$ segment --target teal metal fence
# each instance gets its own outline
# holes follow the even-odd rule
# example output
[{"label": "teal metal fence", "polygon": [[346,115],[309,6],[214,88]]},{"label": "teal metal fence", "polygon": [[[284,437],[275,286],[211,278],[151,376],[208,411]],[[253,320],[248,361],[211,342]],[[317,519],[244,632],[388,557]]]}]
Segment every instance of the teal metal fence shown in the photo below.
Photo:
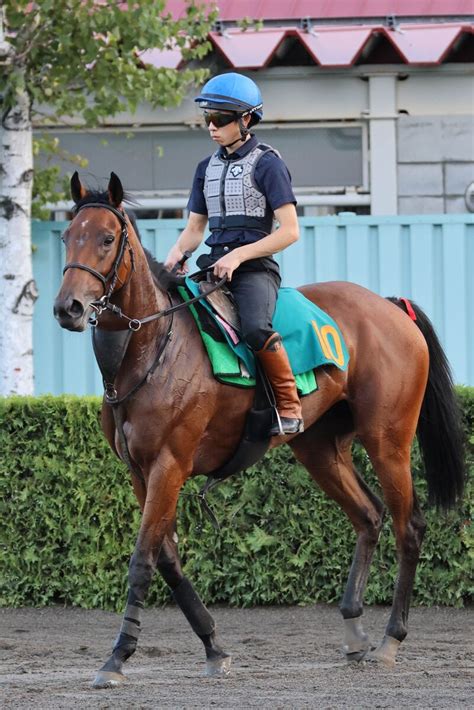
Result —
[{"label": "teal metal fence", "polygon": [[[281,267],[284,285],[292,286],[319,281],[346,280],[358,283],[384,296],[393,295],[411,298],[421,306],[432,320],[449,358],[457,383],[474,386],[474,215],[461,215],[373,217],[344,214],[336,217],[300,218],[301,239],[277,257]],[[62,330],[52,317],[52,303],[61,283],[64,252],[60,236],[67,223],[55,222],[34,222],[33,227],[33,267],[40,294],[36,306],[34,320],[35,393],[64,393],[89,394],[102,392],[100,376],[95,363],[88,333],[76,334]],[[138,223],[144,244],[159,259],[163,259],[185,224],[183,220],[145,220]]]}]

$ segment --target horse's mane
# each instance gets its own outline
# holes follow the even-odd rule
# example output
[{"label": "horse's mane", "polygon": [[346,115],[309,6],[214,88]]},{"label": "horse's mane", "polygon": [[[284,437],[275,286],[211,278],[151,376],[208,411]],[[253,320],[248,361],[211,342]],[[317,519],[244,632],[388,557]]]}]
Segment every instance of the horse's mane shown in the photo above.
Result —
[{"label": "horse's mane", "polygon": [[[136,220],[136,217],[132,209],[125,209],[126,213],[143,248],[149,268],[156,283],[159,288],[166,291],[175,289],[184,283],[184,277],[173,274],[165,267],[164,263],[157,260],[143,245],[141,237]],[[110,199],[107,191],[95,190],[91,190],[75,205],[75,211],[88,204],[93,203],[101,203],[110,205]],[[125,193],[122,201],[128,204],[136,204],[131,196]]]},{"label": "horse's mane", "polygon": [[163,290],[167,291],[172,290],[176,290],[177,286],[184,284],[184,277],[171,273],[165,266],[163,262],[156,260],[149,250],[142,246],[146,257],[149,268],[158,287]]}]

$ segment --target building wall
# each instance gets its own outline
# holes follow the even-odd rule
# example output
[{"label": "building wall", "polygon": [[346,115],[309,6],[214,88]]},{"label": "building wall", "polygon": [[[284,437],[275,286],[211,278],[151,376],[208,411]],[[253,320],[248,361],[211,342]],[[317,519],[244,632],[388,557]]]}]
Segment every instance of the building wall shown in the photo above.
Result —
[{"label": "building wall", "polygon": [[467,211],[464,196],[467,187],[474,179],[474,120],[472,116],[456,115],[452,116],[401,116],[398,121],[397,139],[398,151],[398,209],[400,214],[457,213]]},{"label": "building wall", "polygon": [[[474,96],[474,64],[456,63],[427,68],[404,65],[364,65],[343,69],[322,69],[316,66],[292,67],[274,67],[257,71],[243,71],[260,85],[264,101],[265,122],[360,119],[370,108],[369,83],[370,77],[391,76],[397,79],[396,109],[413,116],[438,115],[472,115]],[[194,125],[200,121],[200,113],[193,99],[198,87],[190,91],[178,107],[166,109],[153,109],[145,104],[139,105],[136,114],[123,113],[107,119],[107,126],[145,126]],[[75,124],[72,118],[67,125]],[[48,110],[42,106],[43,113]]]},{"label": "building wall", "polygon": [[[316,67],[277,67],[246,73],[258,82],[264,99],[264,123],[260,132],[265,141],[264,130],[269,134],[279,130],[274,145],[284,153],[288,134],[324,126],[363,127],[363,182],[348,184],[348,199],[323,202],[338,209],[343,205],[366,205],[371,200],[371,214],[413,214],[465,212],[464,191],[474,177],[474,67],[470,64],[453,63],[429,68],[394,65],[361,65],[348,69],[326,70]],[[201,122],[200,113],[193,101],[194,88],[178,108],[167,110],[153,109],[145,105],[139,107],[136,115],[122,114],[109,120],[103,131],[119,130],[123,133],[114,140],[116,155],[124,155],[132,149],[127,132],[148,133],[148,140],[163,144],[161,131],[180,131],[187,142],[193,142],[193,150],[178,150],[172,158],[183,163],[180,173],[187,175],[180,188],[184,205],[194,165],[191,158],[202,143],[202,157],[208,150],[205,131],[196,128]],[[96,165],[100,151],[92,150],[90,157],[77,145],[77,135],[70,139],[72,150],[92,159],[95,174],[102,179],[110,170],[110,160],[102,169]],[[334,179],[326,184],[319,179],[314,182],[314,195],[343,191]],[[153,147],[140,167],[145,176],[159,166],[159,155]],[[160,194],[148,180],[146,190],[151,198]],[[64,136],[64,147],[68,149],[67,132],[52,128],[53,133]],[[309,150],[308,161],[315,161]],[[169,185],[175,192],[177,185]]]}]

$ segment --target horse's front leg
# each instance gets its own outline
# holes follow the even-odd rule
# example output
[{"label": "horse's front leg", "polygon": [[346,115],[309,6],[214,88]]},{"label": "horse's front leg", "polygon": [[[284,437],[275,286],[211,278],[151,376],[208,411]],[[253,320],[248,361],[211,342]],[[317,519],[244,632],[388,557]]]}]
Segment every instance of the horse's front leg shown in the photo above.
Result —
[{"label": "horse's front leg", "polygon": [[204,645],[206,654],[206,676],[227,676],[230,671],[231,656],[224,651],[217,642],[216,633],[216,625],[211,615],[194,589],[190,581],[182,572],[178,550],[176,528],[171,537],[167,535],[161,548],[158,558],[157,566],[163,578],[171,590],[176,603],[180,608],[196,634],[201,640]]},{"label": "horse's front leg", "polygon": [[179,492],[186,476],[171,456],[160,455],[160,460],[155,463],[149,472],[146,497],[143,508],[143,514],[137,541],[129,565],[129,585],[127,603],[121,628],[114,644],[112,653],[98,673],[93,684],[93,688],[106,688],[119,685],[126,679],[122,671],[124,662],[135,652],[140,631],[141,613],[144,603],[163,543],[167,534],[172,535]]}]

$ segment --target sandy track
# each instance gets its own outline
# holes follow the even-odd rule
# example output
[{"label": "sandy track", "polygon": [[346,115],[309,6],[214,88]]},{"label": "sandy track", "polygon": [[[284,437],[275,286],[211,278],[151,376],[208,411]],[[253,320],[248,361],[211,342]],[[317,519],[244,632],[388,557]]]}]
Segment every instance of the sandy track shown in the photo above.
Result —
[{"label": "sandy track", "polygon": [[[120,625],[120,617],[112,613],[59,608],[35,609],[1,609],[0,670],[0,707],[42,710],[108,708],[448,708],[474,708],[474,686],[473,611],[441,608],[411,610],[409,639],[402,645],[396,669],[390,670],[363,665],[347,666],[340,653],[342,625],[337,608],[320,605],[309,607],[239,609],[217,608],[213,610],[225,649],[234,655],[231,678],[219,680],[203,678],[204,655],[201,645],[178,610],[173,608],[146,610],[138,653],[127,663],[128,682],[120,689],[93,691],[90,685],[96,671],[106,658]],[[388,614],[386,608],[368,608],[365,615],[365,623],[373,641],[380,640]]]}]

